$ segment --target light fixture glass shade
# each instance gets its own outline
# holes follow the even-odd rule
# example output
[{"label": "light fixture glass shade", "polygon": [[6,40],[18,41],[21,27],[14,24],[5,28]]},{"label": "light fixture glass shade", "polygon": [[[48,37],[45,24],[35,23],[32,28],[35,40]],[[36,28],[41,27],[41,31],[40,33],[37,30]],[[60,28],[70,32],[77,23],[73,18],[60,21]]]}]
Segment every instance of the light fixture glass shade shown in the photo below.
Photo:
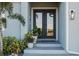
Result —
[{"label": "light fixture glass shade", "polygon": [[75,17],[74,12],[72,15],[71,13],[71,18],[74,19],[74,15]]},{"label": "light fixture glass shade", "polygon": [[71,11],[71,19],[74,19],[75,17],[75,13],[72,9]]}]

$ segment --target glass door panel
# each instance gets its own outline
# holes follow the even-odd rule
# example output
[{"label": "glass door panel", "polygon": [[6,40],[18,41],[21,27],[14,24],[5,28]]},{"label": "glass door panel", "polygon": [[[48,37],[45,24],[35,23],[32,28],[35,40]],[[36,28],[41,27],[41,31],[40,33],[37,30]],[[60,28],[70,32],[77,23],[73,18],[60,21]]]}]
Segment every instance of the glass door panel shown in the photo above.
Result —
[{"label": "glass door panel", "polygon": [[42,12],[36,12],[35,14],[36,18],[35,16],[36,21],[36,25],[38,29],[39,33],[38,31],[39,34],[38,37],[41,37],[42,35]]},{"label": "glass door panel", "polygon": [[56,32],[56,24],[55,11],[57,10],[41,10],[37,9],[39,10],[34,10],[34,19],[33,24],[35,27],[36,25],[39,30],[39,33],[38,38],[55,38],[56,34],[55,36]]},{"label": "glass door panel", "polygon": [[54,27],[54,22],[53,24],[54,20],[53,22],[54,18],[54,17],[53,13],[47,13],[47,35],[48,37],[52,37],[54,35],[53,31]]},{"label": "glass door panel", "polygon": [[42,13],[36,13],[36,26],[42,30]]}]

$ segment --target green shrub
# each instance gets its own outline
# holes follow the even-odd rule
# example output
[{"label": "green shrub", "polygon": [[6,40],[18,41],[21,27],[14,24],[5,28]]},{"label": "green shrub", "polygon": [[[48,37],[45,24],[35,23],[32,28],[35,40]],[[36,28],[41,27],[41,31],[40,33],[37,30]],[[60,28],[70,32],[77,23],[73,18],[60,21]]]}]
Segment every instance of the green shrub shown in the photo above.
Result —
[{"label": "green shrub", "polygon": [[32,34],[33,36],[32,32],[29,32],[25,34],[24,40],[28,42],[33,42],[33,39]]},{"label": "green shrub", "polygon": [[37,36],[38,34],[38,29],[36,25],[35,28],[34,26],[32,31],[34,36]]},{"label": "green shrub", "polygon": [[35,28],[34,26],[32,31],[34,36],[41,36],[42,31],[40,27],[39,29],[36,25]]},{"label": "green shrub", "polygon": [[19,40],[15,39],[14,39],[11,45],[11,53],[15,53],[16,54],[20,53],[21,49],[20,51],[20,47]]},{"label": "green shrub", "polygon": [[27,48],[27,41],[23,40],[19,40],[19,44],[20,50],[23,54],[24,49]]},{"label": "green shrub", "polygon": [[1,50],[0,52],[0,56],[3,56],[3,52]]},{"label": "green shrub", "polygon": [[13,46],[11,46],[13,42],[13,41],[15,38],[16,37],[12,37],[8,36],[9,37],[4,37],[3,40],[3,53],[7,55],[7,54],[11,54],[11,47]]},{"label": "green shrub", "polygon": [[7,36],[9,37],[3,37],[3,51],[4,55],[8,55],[12,53],[19,53],[23,52],[24,49],[27,48],[27,41],[23,40],[19,40],[15,38],[17,37],[13,37]]},{"label": "green shrub", "polygon": [[38,35],[39,38],[42,34],[42,29],[40,28],[37,29]]}]

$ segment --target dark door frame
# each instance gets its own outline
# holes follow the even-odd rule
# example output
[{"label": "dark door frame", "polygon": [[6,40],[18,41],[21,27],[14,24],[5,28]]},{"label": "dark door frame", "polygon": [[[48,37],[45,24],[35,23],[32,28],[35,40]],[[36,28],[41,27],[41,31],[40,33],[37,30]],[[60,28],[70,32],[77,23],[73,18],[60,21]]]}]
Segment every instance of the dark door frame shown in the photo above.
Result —
[{"label": "dark door frame", "polygon": [[[56,38],[56,10],[54,9],[36,9],[38,10],[34,9],[33,12],[33,27],[37,26],[36,25],[36,21],[35,16],[36,18],[35,13],[38,12],[39,13],[40,12],[44,13],[41,15],[43,15],[42,20],[42,32],[43,30],[42,35],[40,38]],[[47,13],[49,12],[54,14],[54,19],[53,23],[54,27],[54,33],[53,31],[54,35],[50,37],[47,36]]]},{"label": "dark door frame", "polygon": [[33,28],[33,10],[36,9],[55,9],[56,11],[56,42],[58,39],[58,7],[32,7],[31,10],[31,31]]}]

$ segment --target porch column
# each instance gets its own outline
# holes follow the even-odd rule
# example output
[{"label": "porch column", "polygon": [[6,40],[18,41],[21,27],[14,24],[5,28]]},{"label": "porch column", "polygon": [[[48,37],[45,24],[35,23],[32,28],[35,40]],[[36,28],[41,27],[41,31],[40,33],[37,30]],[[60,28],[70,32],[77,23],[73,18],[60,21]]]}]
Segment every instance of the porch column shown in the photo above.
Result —
[{"label": "porch column", "polygon": [[59,14],[58,19],[58,38],[60,42],[64,49],[66,49],[66,2],[61,2],[59,6],[59,11],[58,11],[59,13],[58,16]]},{"label": "porch column", "polygon": [[28,2],[22,2],[21,5],[21,14],[24,16],[25,20],[25,26],[22,26],[22,23],[21,26],[21,39],[23,39],[25,34],[27,33],[29,29],[29,25],[30,15],[30,7]]}]

